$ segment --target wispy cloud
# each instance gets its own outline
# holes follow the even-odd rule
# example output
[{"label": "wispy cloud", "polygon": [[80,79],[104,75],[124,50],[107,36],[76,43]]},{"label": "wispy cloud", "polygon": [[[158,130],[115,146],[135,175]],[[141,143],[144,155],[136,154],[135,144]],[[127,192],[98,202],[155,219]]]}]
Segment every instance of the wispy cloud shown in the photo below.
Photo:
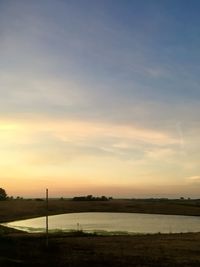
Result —
[{"label": "wispy cloud", "polygon": [[91,121],[59,119],[51,119],[47,117],[43,117],[37,116],[31,116],[31,121],[24,119],[20,119],[13,121],[2,121],[1,127],[6,129],[12,127],[16,128],[17,132],[37,134],[38,133],[45,132],[63,141],[76,140],[80,140],[103,138],[111,138],[121,140],[121,142],[132,141],[142,142],[147,143],[158,145],[165,145],[176,144],[180,141],[173,136],[170,136],[170,134],[156,130],[145,128],[141,128],[137,126],[127,125],[121,125],[113,123],[108,123]]},{"label": "wispy cloud", "polygon": [[193,176],[187,177],[187,181],[191,183],[200,183],[200,175],[197,175]]}]

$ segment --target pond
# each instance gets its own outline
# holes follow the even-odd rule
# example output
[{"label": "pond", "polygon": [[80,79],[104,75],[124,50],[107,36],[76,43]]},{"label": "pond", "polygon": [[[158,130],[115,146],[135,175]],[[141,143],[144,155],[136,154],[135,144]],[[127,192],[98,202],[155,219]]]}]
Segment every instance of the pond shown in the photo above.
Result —
[{"label": "pond", "polygon": [[[74,213],[51,216],[49,216],[49,231],[64,231],[64,232],[76,230],[83,230],[84,232],[111,233],[109,234],[126,233],[132,234],[139,233],[143,234],[146,233],[175,233],[196,232],[200,232],[200,217],[191,216],[171,215],[148,214],[132,213],[116,213],[94,212],[90,212],[88,213]],[[33,233],[34,232],[45,232],[45,227],[46,219],[44,216],[39,218],[31,219],[11,222],[9,223],[5,223],[2,225]]]}]

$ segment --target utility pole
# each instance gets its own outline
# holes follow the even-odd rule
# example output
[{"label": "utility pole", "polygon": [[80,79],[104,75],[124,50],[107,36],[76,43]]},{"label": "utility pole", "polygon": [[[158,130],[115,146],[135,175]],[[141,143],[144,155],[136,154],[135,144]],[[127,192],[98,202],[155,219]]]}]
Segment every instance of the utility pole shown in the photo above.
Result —
[{"label": "utility pole", "polygon": [[49,242],[48,229],[48,189],[46,189],[46,246],[48,247]]}]

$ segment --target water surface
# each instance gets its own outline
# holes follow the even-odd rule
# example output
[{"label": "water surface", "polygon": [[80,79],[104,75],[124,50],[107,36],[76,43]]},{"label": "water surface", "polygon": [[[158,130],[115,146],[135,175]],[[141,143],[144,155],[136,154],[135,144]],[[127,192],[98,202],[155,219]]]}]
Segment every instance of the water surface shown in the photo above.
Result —
[{"label": "water surface", "polygon": [[[94,212],[89,213],[76,213],[57,215],[53,216],[49,216],[49,231],[63,231],[82,230],[86,232],[107,232],[114,233],[125,232],[134,234],[135,233],[171,233],[200,232],[200,217],[190,216],[168,215],[149,214],[131,213],[116,213]],[[12,222],[4,224],[3,225],[17,229],[22,230],[29,232],[44,232],[46,223],[44,216],[39,218],[31,219]]]}]

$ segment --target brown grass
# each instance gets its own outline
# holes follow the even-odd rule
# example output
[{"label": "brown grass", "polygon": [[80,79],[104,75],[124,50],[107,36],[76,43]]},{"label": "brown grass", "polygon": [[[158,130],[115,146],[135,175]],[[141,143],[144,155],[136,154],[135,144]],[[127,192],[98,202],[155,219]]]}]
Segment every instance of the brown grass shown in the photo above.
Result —
[{"label": "brown grass", "polygon": [[[19,266],[49,266],[62,267],[111,266],[158,267],[200,267],[200,233],[140,235],[134,236],[89,236],[81,234],[51,234],[49,238],[49,245],[47,249],[44,234],[28,234],[13,230],[1,227],[0,230],[0,267]],[[49,214],[55,214],[69,212],[100,211],[129,212],[140,212],[170,214],[200,215],[200,207],[198,201],[178,201],[134,200],[115,200],[107,202],[75,202],[67,200],[50,200],[49,205]],[[1,222],[25,218],[35,217],[45,215],[45,201],[11,200],[9,201],[0,202],[0,218]]]},{"label": "brown grass", "polygon": [[45,248],[45,235],[19,234],[12,235],[8,234],[0,238],[0,267],[17,266],[54,266],[58,267],[71,266],[75,267],[86,266],[120,266],[165,267],[200,267],[200,234],[186,234],[160,235],[122,236],[69,236],[64,234],[60,235],[56,234],[50,236],[49,241],[49,247]]},{"label": "brown grass", "polygon": [[[189,215],[193,215],[200,216],[200,201],[194,200],[122,200],[100,201],[80,201],[62,200],[51,199],[49,202],[49,209],[48,213],[51,215],[56,214],[76,212],[131,212],[161,214],[170,214]],[[29,218],[43,216],[46,214],[46,206],[44,201],[30,200],[11,200],[7,201],[0,201],[0,222],[12,221],[13,220]]]}]

